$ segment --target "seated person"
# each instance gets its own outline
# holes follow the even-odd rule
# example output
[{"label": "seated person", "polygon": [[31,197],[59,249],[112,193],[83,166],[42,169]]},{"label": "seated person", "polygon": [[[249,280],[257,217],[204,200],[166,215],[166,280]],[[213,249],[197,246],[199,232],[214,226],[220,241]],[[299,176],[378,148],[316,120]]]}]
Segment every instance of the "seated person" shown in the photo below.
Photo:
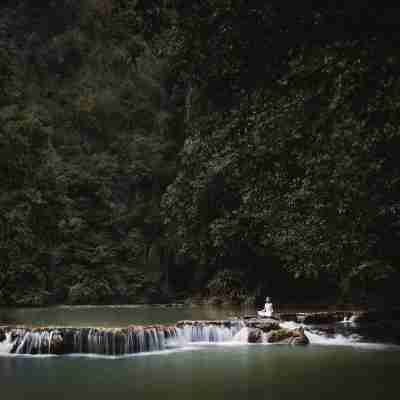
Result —
[{"label": "seated person", "polygon": [[268,317],[272,317],[274,311],[273,310],[273,306],[272,301],[271,303],[269,296],[268,298],[267,296],[266,301],[264,308],[265,315]]}]

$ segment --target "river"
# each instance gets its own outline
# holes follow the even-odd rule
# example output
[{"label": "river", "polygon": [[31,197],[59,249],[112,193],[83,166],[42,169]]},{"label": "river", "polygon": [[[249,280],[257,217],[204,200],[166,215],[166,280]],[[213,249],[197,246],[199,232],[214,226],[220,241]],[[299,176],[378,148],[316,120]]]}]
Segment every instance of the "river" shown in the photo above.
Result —
[{"label": "river", "polygon": [[[0,390],[1,398],[12,400],[29,399],[71,399],[76,400],[122,398],[142,399],[207,400],[227,398],[231,400],[256,398],[276,400],[297,399],[351,400],[358,399],[377,399],[383,396],[393,397],[398,389],[398,372],[400,368],[400,352],[398,347],[385,344],[370,344],[336,340],[321,340],[306,347],[296,347],[285,345],[273,345],[234,343],[207,344],[200,343],[161,352],[138,354],[121,357],[111,357],[84,355],[53,356],[0,355]],[[133,323],[172,323],[182,319],[211,319],[231,317],[237,310],[213,308],[170,308],[139,306],[135,307],[60,307],[45,309],[0,310],[0,325],[9,323],[35,325],[80,326],[126,326]]]}]

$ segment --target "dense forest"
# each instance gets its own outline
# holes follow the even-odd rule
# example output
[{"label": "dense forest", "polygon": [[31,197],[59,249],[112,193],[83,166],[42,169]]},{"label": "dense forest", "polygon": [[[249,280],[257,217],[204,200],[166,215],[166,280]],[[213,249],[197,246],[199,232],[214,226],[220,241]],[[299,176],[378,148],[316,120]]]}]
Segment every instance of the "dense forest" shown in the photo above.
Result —
[{"label": "dense forest", "polygon": [[375,2],[320,2],[214,0],[7,0],[0,7],[0,304],[14,305],[136,303],[179,301],[190,299],[253,304],[269,293],[279,302],[340,303],[384,305],[399,303],[396,293],[400,280],[400,56],[399,7],[389,8]]}]

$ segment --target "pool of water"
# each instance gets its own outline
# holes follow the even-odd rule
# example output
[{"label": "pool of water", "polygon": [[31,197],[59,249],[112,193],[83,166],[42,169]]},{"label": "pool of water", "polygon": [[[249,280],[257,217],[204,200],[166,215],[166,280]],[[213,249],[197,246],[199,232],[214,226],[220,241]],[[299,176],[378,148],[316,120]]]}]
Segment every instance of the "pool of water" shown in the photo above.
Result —
[{"label": "pool of water", "polygon": [[44,308],[22,308],[18,309],[10,308],[0,308],[0,325],[12,324],[13,325],[46,326],[103,327],[125,327],[132,324],[171,324],[180,320],[189,319],[204,320],[225,319],[249,313],[255,314],[255,309],[248,309],[231,307],[181,306],[168,307],[160,306],[132,305],[134,306],[63,306]]},{"label": "pool of water", "polygon": [[165,398],[179,400],[245,399],[256,398],[276,400],[297,399],[317,400],[358,399],[378,399],[384,394],[392,396],[398,391],[398,373],[400,366],[400,352],[388,350],[382,351],[368,351],[349,348],[313,346],[306,348],[296,348],[285,346],[249,346],[228,346],[198,347],[184,351],[131,357],[122,359],[87,358],[79,357],[26,358],[22,357],[0,357],[0,385],[2,398],[15,400],[30,399],[86,399],[106,400],[111,398],[156,399]]},{"label": "pool of water", "polygon": [[[253,399],[290,400],[297,399],[352,400],[356,399],[375,400],[385,395],[396,399],[400,366],[400,347],[384,345],[365,346],[356,343],[346,346],[315,344],[305,347],[296,347],[284,345],[255,345],[240,343],[212,344],[195,344],[169,351],[140,354],[117,358],[84,355],[39,357],[4,355],[0,357],[0,398],[15,400],[29,399],[54,400],[64,399],[85,400],[90,399],[103,400],[112,398],[193,400],[236,399]],[[112,326],[124,326],[133,323],[170,323],[183,319],[211,319],[232,316],[235,310],[229,309],[196,308],[127,307],[59,308],[24,310],[3,310],[0,314],[0,325],[8,322],[37,325]]]}]

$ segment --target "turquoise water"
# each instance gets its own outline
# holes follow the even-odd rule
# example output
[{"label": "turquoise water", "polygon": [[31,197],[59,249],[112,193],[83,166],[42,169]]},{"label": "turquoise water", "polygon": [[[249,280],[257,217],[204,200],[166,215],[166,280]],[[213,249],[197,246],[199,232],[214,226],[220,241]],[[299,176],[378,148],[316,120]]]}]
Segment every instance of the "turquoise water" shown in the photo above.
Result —
[{"label": "turquoise water", "polygon": [[[122,358],[112,358],[69,356],[40,358],[21,356],[0,356],[0,398],[9,400],[32,399],[51,400],[70,399],[77,400],[97,399],[171,399],[178,400],[251,399],[292,400],[296,399],[319,400],[343,400],[391,398],[397,398],[400,363],[400,351],[395,347],[373,347],[312,345],[304,348],[281,345],[250,345],[233,343],[222,345],[198,345],[161,353],[150,353]],[[136,309],[136,317],[125,313],[127,309],[70,309],[49,313],[45,310],[14,314],[14,318],[22,318],[23,314],[30,320],[25,323],[50,323],[55,325],[63,321],[68,325],[78,322],[85,326],[95,323],[121,324],[126,321],[136,318],[144,323],[147,315],[151,324],[160,312],[168,322],[178,319],[197,318],[199,314],[206,316],[207,311],[170,309],[152,309],[145,307]],[[207,313],[223,316],[232,312],[228,310],[211,310]]]}]

